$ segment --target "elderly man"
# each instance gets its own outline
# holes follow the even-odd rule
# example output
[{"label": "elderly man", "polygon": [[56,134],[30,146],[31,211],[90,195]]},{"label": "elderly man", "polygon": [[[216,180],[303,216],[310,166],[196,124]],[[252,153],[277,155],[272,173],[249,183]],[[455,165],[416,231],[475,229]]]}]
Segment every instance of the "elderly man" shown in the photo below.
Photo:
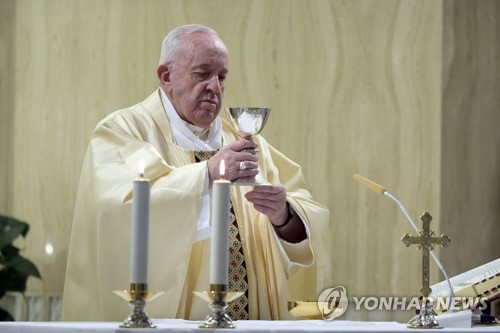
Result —
[{"label": "elderly man", "polygon": [[[321,237],[328,222],[328,210],[311,199],[298,165],[288,159],[270,145],[260,136],[242,140],[219,115],[223,98],[225,80],[229,70],[229,55],[226,47],[215,31],[201,25],[186,25],[173,30],[164,39],[157,73],[160,88],[144,101],[132,107],[112,113],[98,124],[91,138],[82,171],[70,244],[63,303],[63,319],[121,321],[130,313],[127,303],[112,294],[112,290],[128,288],[129,279],[129,253],[132,192],[132,180],[137,177],[139,161],[145,160],[145,176],[151,180],[151,205],[148,284],[151,291],[166,291],[165,295],[150,303],[147,310],[152,317],[167,318],[203,319],[208,313],[207,303],[193,295],[193,291],[208,290],[210,259],[210,206],[211,182],[219,178],[219,162],[224,159],[226,167],[225,178],[231,181],[256,177],[258,172],[271,186],[237,186],[231,188],[229,290],[243,291],[244,295],[229,305],[228,312],[233,319],[288,319],[287,305],[290,295],[289,277],[300,268],[315,266],[320,285],[325,269],[326,261]],[[258,155],[243,150],[259,147]],[[314,281],[305,287],[317,290]]]}]

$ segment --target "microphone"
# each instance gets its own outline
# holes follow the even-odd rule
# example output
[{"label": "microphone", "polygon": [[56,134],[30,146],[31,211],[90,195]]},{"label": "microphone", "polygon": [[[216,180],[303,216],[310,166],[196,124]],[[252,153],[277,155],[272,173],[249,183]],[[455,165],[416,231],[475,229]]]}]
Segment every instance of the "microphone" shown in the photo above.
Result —
[{"label": "microphone", "polygon": [[[354,174],[352,178],[369,189],[381,195],[384,195],[392,200],[397,204],[408,220],[416,232],[420,232],[417,226],[405,208],[400,201],[387,191],[383,186],[372,181],[364,177],[357,174]],[[443,274],[448,285],[450,301],[449,305],[449,309],[452,313],[453,311],[454,298],[455,298],[453,289],[450,280],[444,267],[440,261],[435,254],[433,250],[430,250],[430,253],[433,259]]]}]

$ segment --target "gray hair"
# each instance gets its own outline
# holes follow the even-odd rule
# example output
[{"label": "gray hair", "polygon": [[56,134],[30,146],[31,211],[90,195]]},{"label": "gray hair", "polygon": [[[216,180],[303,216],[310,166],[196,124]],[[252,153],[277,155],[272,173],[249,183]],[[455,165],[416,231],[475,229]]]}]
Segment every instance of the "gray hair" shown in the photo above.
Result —
[{"label": "gray hair", "polygon": [[169,63],[173,62],[177,52],[181,49],[181,45],[180,41],[182,36],[194,33],[208,33],[213,35],[218,36],[216,31],[208,27],[198,24],[189,24],[178,27],[169,32],[162,42],[162,47],[159,62],[160,65]]}]

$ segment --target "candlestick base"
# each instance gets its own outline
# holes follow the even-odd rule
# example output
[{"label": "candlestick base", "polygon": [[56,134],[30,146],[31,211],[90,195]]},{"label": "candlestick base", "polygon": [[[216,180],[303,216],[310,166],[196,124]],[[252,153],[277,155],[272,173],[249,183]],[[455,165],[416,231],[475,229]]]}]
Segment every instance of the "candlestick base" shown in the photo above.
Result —
[{"label": "candlestick base", "polygon": [[439,329],[443,328],[438,323],[434,316],[433,305],[432,301],[424,297],[420,302],[419,313],[414,317],[410,321],[407,326],[408,328],[423,329]]},{"label": "candlestick base", "polygon": [[210,303],[209,307],[213,312],[207,316],[203,324],[199,325],[199,328],[235,328],[231,318],[226,314],[227,303],[232,301],[243,295],[243,292],[227,292],[227,285],[223,284],[210,284],[210,291],[199,292],[195,290],[194,294]]},{"label": "candlestick base", "polygon": [[126,290],[112,291],[116,294],[129,302],[130,307],[132,308],[132,312],[119,327],[122,328],[156,328],[149,317],[144,310],[147,305],[147,301],[151,301],[162,295],[164,292],[149,292],[148,289],[147,284],[139,283],[131,283],[128,291]]}]

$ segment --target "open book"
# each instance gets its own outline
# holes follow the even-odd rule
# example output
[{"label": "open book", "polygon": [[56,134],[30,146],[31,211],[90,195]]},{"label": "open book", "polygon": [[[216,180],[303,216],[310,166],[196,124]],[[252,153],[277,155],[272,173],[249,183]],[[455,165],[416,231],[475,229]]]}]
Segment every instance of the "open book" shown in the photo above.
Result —
[{"label": "open book", "polygon": [[[450,282],[453,288],[455,296],[454,309],[459,310],[480,308],[493,300],[500,298],[500,258],[450,278]],[[430,287],[432,290],[430,297],[437,303],[434,307],[435,312],[439,314],[448,312],[449,306],[449,289],[446,281],[442,281]]]}]

